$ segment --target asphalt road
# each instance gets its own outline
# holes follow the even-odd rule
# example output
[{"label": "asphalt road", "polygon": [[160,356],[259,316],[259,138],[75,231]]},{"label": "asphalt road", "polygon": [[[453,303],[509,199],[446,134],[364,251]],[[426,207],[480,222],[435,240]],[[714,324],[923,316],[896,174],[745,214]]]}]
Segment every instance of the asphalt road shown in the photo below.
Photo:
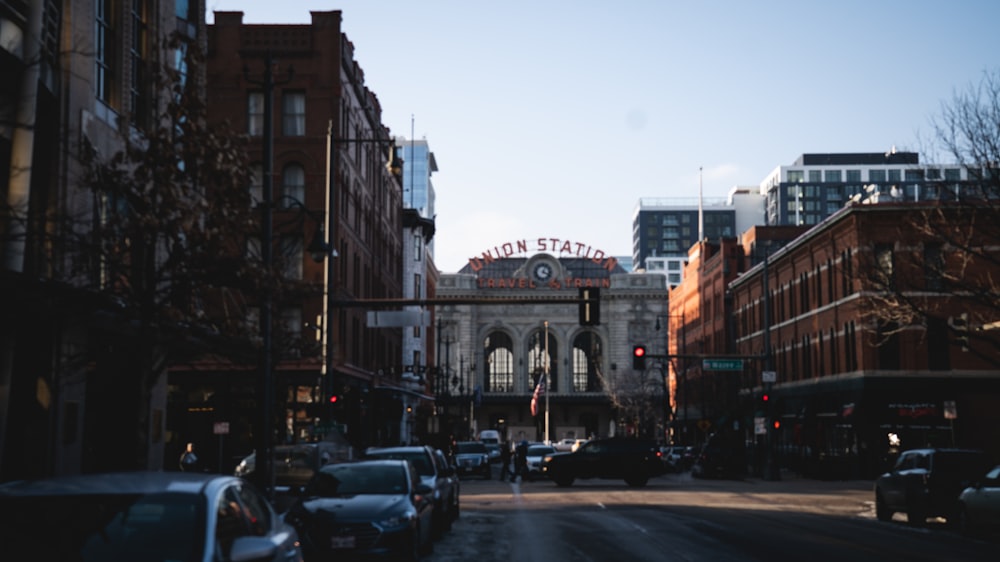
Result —
[{"label": "asphalt road", "polygon": [[461,516],[451,532],[437,543],[427,562],[488,562],[511,561],[524,562],[566,560],[596,561],[733,560],[885,561],[890,560],[963,561],[996,560],[1000,547],[996,540],[969,539],[953,531],[941,522],[918,528],[909,526],[901,515],[888,524],[875,520],[871,481],[816,481],[785,475],[781,481],[692,479],[689,474],[670,475],[652,480],[645,488],[630,488],[622,482],[597,480],[575,482],[571,488],[559,488],[546,480],[512,483],[497,481],[463,480]]}]

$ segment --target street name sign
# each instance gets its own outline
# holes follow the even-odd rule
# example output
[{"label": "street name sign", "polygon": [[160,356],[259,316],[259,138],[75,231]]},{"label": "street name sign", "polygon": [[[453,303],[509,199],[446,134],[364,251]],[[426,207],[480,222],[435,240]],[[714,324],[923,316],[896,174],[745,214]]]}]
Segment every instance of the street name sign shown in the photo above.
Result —
[{"label": "street name sign", "polygon": [[743,359],[703,359],[703,369],[707,371],[738,371],[743,369]]}]

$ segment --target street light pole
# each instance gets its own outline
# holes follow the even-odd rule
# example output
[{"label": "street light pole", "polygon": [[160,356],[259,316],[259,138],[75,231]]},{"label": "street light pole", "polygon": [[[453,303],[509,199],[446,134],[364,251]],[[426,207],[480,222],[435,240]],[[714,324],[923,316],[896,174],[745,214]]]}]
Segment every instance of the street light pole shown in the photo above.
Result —
[{"label": "street light pole", "polygon": [[[256,451],[255,471],[260,485],[270,499],[274,497],[274,476],[271,464],[272,460],[271,443],[273,429],[272,406],[274,395],[272,344],[272,286],[267,282],[261,295],[260,318],[260,328],[262,341],[260,394],[261,424]],[[277,84],[274,79],[272,54],[268,51],[265,57],[264,78],[260,81],[249,80],[248,69],[244,68],[244,74],[248,82],[263,86],[264,103],[262,161],[262,234],[261,253],[264,270],[269,274],[273,266],[273,145],[274,141],[273,124],[273,90]],[[289,78],[284,83],[290,81],[292,72],[290,67]]]}]

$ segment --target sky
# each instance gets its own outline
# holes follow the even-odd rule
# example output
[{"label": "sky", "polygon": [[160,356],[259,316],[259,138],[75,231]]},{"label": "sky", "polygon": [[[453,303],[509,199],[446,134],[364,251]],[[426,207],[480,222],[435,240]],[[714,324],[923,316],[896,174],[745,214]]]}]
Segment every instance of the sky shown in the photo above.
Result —
[{"label": "sky", "polygon": [[917,151],[925,164],[951,161],[935,155],[932,122],[957,94],[971,90],[987,72],[1000,72],[1000,0],[839,0],[835,2],[786,1],[564,0],[206,0],[209,24],[214,11],[243,11],[245,24],[309,24],[311,11],[339,10],[367,86],[381,101],[383,122],[393,135],[427,141],[440,169],[431,176],[437,194],[433,259],[441,272],[458,272],[470,259],[510,241],[529,240],[533,254],[538,237],[584,244],[612,256],[632,256],[632,221],[641,198],[724,198],[734,186],[757,185],[778,166],[791,165],[802,153]]}]

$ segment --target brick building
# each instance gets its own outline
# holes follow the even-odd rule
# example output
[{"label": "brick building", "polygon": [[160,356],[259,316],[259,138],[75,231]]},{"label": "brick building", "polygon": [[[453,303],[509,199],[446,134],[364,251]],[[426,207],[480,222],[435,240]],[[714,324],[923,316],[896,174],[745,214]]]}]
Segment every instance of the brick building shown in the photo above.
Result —
[{"label": "brick building", "polygon": [[[309,441],[334,431],[343,432],[357,448],[377,443],[399,443],[401,406],[393,391],[402,388],[402,328],[369,328],[364,307],[349,305],[352,300],[402,298],[403,205],[399,170],[388,167],[395,141],[382,121],[378,97],[366,87],[363,69],[354,58],[354,46],[341,28],[341,11],[312,11],[309,25],[243,24],[243,12],[216,12],[213,25],[208,26],[207,73],[209,113],[245,132],[258,183],[251,187],[260,206],[267,191],[272,192],[274,257],[293,289],[280,295],[274,303],[274,381],[275,443]],[[257,426],[259,388],[253,367],[205,361],[172,371],[171,428],[191,440],[211,440],[214,421],[231,421],[224,463],[232,463],[254,449],[252,432]],[[316,243],[328,242],[334,256],[311,255]]]},{"label": "brick building", "polygon": [[[955,329],[976,305],[947,290],[928,256],[937,255],[947,267],[958,267],[938,238],[915,227],[912,218],[936,203],[893,203],[849,205],[757,263],[729,283],[735,354],[763,357],[761,365],[745,376],[741,389],[744,402],[742,430],[748,444],[762,442],[754,433],[753,417],[766,417],[771,445],[781,464],[808,474],[871,477],[883,469],[897,450],[927,445],[979,447],[999,457],[1000,429],[1000,376],[997,372],[996,341],[990,332],[979,332],[979,340],[963,340]],[[877,297],[882,290],[875,281],[887,265],[892,273],[892,284],[908,298],[921,298],[933,315],[917,322],[895,325],[873,313],[884,303]],[[974,260],[963,273],[970,278],[989,270],[991,260]],[[743,245],[750,251],[757,243],[752,230],[744,236]],[[942,220],[958,226],[961,215],[950,211]],[[762,383],[761,370],[774,371],[774,383]],[[761,393],[770,385],[768,404],[760,403]],[[994,322],[976,314],[981,326]]]}]

